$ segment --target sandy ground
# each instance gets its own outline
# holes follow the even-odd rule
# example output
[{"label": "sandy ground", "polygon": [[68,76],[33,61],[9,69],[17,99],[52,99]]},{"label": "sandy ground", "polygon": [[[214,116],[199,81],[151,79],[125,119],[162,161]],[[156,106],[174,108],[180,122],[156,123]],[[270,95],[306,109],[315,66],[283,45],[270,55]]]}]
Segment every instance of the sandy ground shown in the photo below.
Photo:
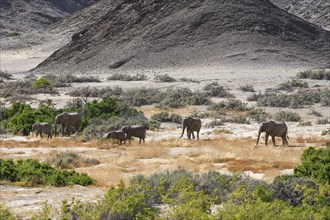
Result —
[{"label": "sandy ground", "polygon": [[[308,113],[312,110],[316,110],[322,114],[324,118],[330,118],[329,108],[316,105],[307,108],[294,110],[300,114],[304,121],[311,120],[312,126],[300,127],[297,122],[288,122],[290,146],[265,146],[263,138],[259,147],[255,149],[255,142],[259,125],[253,121],[250,125],[242,124],[233,124],[229,123],[212,129],[203,127],[200,135],[201,141],[180,139],[181,128],[178,124],[166,123],[162,124],[160,131],[148,131],[146,143],[140,145],[134,142],[130,145],[121,145],[113,144],[107,140],[92,140],[86,143],[82,142],[80,137],[70,138],[55,138],[51,140],[36,138],[5,135],[0,137],[0,155],[1,159],[11,158],[15,160],[20,159],[34,158],[45,162],[60,152],[67,151],[73,151],[85,158],[95,158],[101,163],[94,166],[76,168],[77,171],[87,173],[97,180],[97,185],[92,187],[82,187],[78,186],[57,188],[53,187],[24,187],[5,185],[0,185],[1,201],[15,214],[21,217],[29,216],[33,212],[41,208],[45,200],[58,210],[62,200],[74,197],[83,201],[96,201],[101,198],[108,186],[117,184],[121,179],[128,183],[132,176],[139,174],[149,175],[153,173],[176,169],[180,167],[198,173],[214,170],[224,173],[242,173],[257,179],[270,181],[279,175],[292,173],[293,167],[298,164],[303,150],[310,146],[323,146],[330,141],[330,137],[319,135],[330,125],[319,125],[315,123],[318,118]],[[176,69],[156,69],[142,72],[148,76],[148,81],[136,82],[106,81],[110,73],[89,73],[99,76],[102,82],[98,83],[75,84],[71,87],[59,89],[61,95],[53,96],[43,94],[35,95],[31,104],[36,107],[39,101],[51,98],[58,108],[63,107],[71,98],[66,93],[75,88],[89,86],[98,88],[119,86],[124,89],[150,87],[162,89],[169,88],[188,87],[194,90],[201,90],[204,85],[215,81],[229,89],[239,99],[244,101],[251,93],[238,90],[240,85],[251,84],[258,91],[262,92],[288,80],[296,75],[301,69],[287,67],[257,66],[244,67],[240,66],[224,67],[220,68],[208,67],[195,67]],[[20,79],[29,74],[22,72],[34,67],[49,55],[51,50],[34,49],[19,51],[1,51],[1,69],[13,73],[15,79]],[[197,83],[193,82],[160,83],[153,80],[155,74],[166,74],[178,79],[182,77],[197,80]],[[201,112],[206,111],[206,107],[194,106],[189,106],[182,109],[176,109],[172,111],[184,116],[195,111]],[[144,106],[137,109],[143,111],[148,118],[161,110],[153,106]],[[317,86],[328,87],[330,82],[306,80],[310,87]],[[274,113],[281,110],[293,110],[281,108],[263,108],[269,113]],[[232,134],[214,134],[217,129],[228,129]],[[204,126],[213,119],[203,119]],[[132,71],[128,74],[142,73],[139,71]],[[249,102],[248,106],[254,106],[255,102]],[[279,145],[281,140],[275,139]],[[223,99],[214,99],[218,101]]]}]

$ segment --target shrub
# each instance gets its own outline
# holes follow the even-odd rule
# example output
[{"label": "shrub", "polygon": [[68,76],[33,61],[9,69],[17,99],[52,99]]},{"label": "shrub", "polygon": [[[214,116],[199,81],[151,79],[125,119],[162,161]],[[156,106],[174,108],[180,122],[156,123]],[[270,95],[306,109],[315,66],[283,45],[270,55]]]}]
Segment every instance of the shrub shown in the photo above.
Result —
[{"label": "shrub", "polygon": [[7,220],[15,220],[18,218],[14,218],[16,217],[5,207],[1,204],[0,205],[0,219]]},{"label": "shrub", "polygon": [[300,72],[297,73],[297,77],[301,79],[306,79],[306,78],[318,80],[330,80],[330,69],[316,69],[314,70],[308,70]]},{"label": "shrub", "polygon": [[308,88],[308,83],[298,79],[292,79],[288,81],[279,85],[277,88],[277,90],[279,90],[290,91],[288,92],[292,91],[297,88]]},{"label": "shrub", "polygon": [[266,121],[270,116],[269,114],[264,111],[264,109],[258,108],[254,108],[250,110],[249,110],[247,114],[247,116],[256,121],[259,123]]},{"label": "shrub", "polygon": [[77,88],[73,90],[68,93],[71,96],[76,97],[80,97],[85,98],[85,100],[89,97],[95,97],[99,98],[110,97],[119,97],[123,95],[124,93],[124,91],[119,87],[117,86],[113,88],[107,87],[109,88],[104,88],[100,89],[93,87],[94,88],[87,87]]},{"label": "shrub", "polygon": [[216,119],[210,122],[205,125],[206,128],[212,128],[224,125],[224,122],[222,120],[218,120]]},{"label": "shrub", "polygon": [[315,110],[311,110],[311,111],[307,113],[310,115],[314,115],[318,117],[322,117],[322,114],[319,112]]},{"label": "shrub", "polygon": [[130,105],[137,106],[148,105],[152,104],[159,103],[164,99],[165,95],[163,92],[159,92],[159,90],[154,88],[143,88],[139,89],[131,89],[127,91],[126,92],[124,97],[122,99]]},{"label": "shrub", "polygon": [[236,110],[241,111],[248,110],[247,103],[242,102],[241,100],[235,99],[228,99],[228,101],[223,101],[213,104],[209,107],[210,110],[215,111],[220,111],[224,109],[227,110]]},{"label": "shrub", "polygon": [[155,120],[161,122],[169,122],[182,123],[182,117],[180,115],[173,113],[171,115],[167,112],[161,112],[156,114],[150,117],[152,118],[150,119]]},{"label": "shrub", "polygon": [[0,79],[12,80],[13,79],[13,75],[5,71],[0,70]]},{"label": "shrub", "polygon": [[321,135],[324,136],[325,135],[329,135],[330,133],[330,128],[326,128],[328,129],[322,131]]},{"label": "shrub", "polygon": [[50,81],[42,77],[40,77],[40,78],[34,81],[32,85],[32,88],[37,88],[44,89],[44,90],[51,87],[51,85]]},{"label": "shrub", "polygon": [[112,75],[107,78],[108,81],[114,80],[123,81],[144,81],[148,79],[146,75],[144,74],[138,74],[131,76],[131,75],[116,73]]},{"label": "shrub", "polygon": [[166,74],[160,75],[162,74],[155,74],[154,79],[155,81],[166,82],[176,82],[177,80],[172,77],[171,77]]},{"label": "shrub", "polygon": [[[38,162],[39,161],[31,159],[25,160],[19,160],[15,163],[12,162],[12,160],[4,160],[0,159],[0,164],[3,165],[1,169],[1,180],[8,180],[12,182],[25,182],[30,185],[35,185],[40,184],[44,185],[65,186],[75,184],[84,185],[90,185],[96,182],[86,174],[82,173],[78,173],[74,171],[63,171],[57,170],[53,168],[47,164]],[[8,174],[12,172],[14,174]]]},{"label": "shrub", "polygon": [[247,92],[255,92],[255,90],[253,86],[249,84],[245,84],[247,85],[243,85],[239,87],[239,90]]},{"label": "shrub", "polygon": [[216,135],[223,134],[233,134],[233,132],[229,130],[225,129],[216,129],[214,131],[213,129],[213,133]]},{"label": "shrub", "polygon": [[188,82],[199,83],[199,81],[194,79],[188,78],[183,78],[185,77],[181,78],[180,77],[180,81],[184,82]]},{"label": "shrub", "polygon": [[99,164],[99,161],[95,159],[91,158],[89,158],[85,159],[80,157],[77,153],[69,151],[65,151],[67,152],[61,152],[56,155],[56,157],[51,159],[50,162],[50,163],[55,165],[55,167],[62,169],[66,169],[70,168],[70,169],[83,166],[90,166]]},{"label": "shrub", "polygon": [[310,121],[299,121],[298,127],[299,126],[311,126],[312,124],[312,122]]},{"label": "shrub", "polygon": [[280,111],[276,113],[274,117],[275,117],[275,120],[280,121],[288,121],[297,122],[301,120],[301,118],[299,114],[295,112],[285,111]]},{"label": "shrub", "polygon": [[217,82],[213,82],[211,83],[206,85],[203,89],[206,93],[206,95],[213,97],[219,97],[230,98],[234,98],[234,95],[230,93],[222,86],[220,86]]},{"label": "shrub", "polygon": [[232,117],[226,118],[225,117],[224,122],[227,122],[241,124],[250,124],[250,122],[245,116],[239,115],[237,115]]},{"label": "shrub", "polygon": [[254,93],[252,94],[247,97],[247,101],[257,101],[264,96],[262,95],[264,94],[258,93]]},{"label": "shrub", "polygon": [[294,170],[294,175],[300,177],[309,177],[313,179],[318,182],[325,184],[326,183],[330,184],[330,146],[329,144],[326,148],[322,148],[318,149],[313,147],[309,147],[309,148],[305,150],[301,158],[301,164],[295,167]]},{"label": "shrub", "polygon": [[318,119],[316,123],[319,124],[330,124],[330,121],[326,118],[320,118],[322,119]]}]

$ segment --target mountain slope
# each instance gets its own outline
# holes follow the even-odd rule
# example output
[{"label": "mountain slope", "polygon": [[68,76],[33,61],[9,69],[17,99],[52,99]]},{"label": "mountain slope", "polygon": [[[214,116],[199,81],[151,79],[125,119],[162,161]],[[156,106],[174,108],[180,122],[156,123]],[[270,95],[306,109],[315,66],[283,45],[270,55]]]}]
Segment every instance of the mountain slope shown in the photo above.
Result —
[{"label": "mountain slope", "polygon": [[295,15],[303,19],[319,26],[329,31],[330,31],[330,1],[328,0],[271,0],[272,2],[290,13]]},{"label": "mountain slope", "polygon": [[44,28],[55,22],[60,20],[67,15],[73,13],[93,4],[99,0],[14,0],[16,1],[8,0],[1,0],[0,9],[1,29],[0,36],[9,35],[13,35],[13,33],[20,34],[23,32],[27,32],[35,30],[39,30]]},{"label": "mountain slope", "polygon": [[138,1],[124,0],[113,0],[109,5],[109,11],[100,19],[80,32],[74,35],[70,43],[53,54],[36,68],[48,71],[57,70],[73,72],[75,71],[86,72],[93,70],[107,71],[118,68],[138,68],[171,67],[198,65],[210,65],[246,63],[300,65],[327,65],[327,55],[329,51],[329,33],[281,10],[267,0],[176,0],[161,1],[157,0]]}]

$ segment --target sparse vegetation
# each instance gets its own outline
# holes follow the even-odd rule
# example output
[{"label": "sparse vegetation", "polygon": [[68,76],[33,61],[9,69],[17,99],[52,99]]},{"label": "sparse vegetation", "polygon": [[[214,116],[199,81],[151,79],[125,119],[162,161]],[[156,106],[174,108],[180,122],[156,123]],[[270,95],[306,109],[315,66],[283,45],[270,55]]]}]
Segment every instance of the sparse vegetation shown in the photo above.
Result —
[{"label": "sparse vegetation", "polygon": [[194,79],[188,78],[183,78],[185,77],[181,78],[180,79],[181,82],[186,82],[199,83],[199,81]]},{"label": "sparse vegetation", "polygon": [[17,162],[13,162],[13,160],[4,160],[0,159],[0,176],[0,180],[4,180],[12,182],[23,182],[30,186],[38,185],[42,185],[65,186],[75,184],[84,185],[82,186],[90,185],[96,182],[86,174],[82,173],[78,173],[74,171],[69,171],[65,170],[63,171],[57,170],[53,168],[49,165],[44,163],[40,163],[39,161],[31,159],[25,160],[18,160]]},{"label": "sparse vegetation", "polygon": [[206,93],[208,96],[215,97],[232,98],[234,98],[234,95],[228,92],[229,91],[222,86],[220,86],[217,82],[213,82],[211,83],[206,85],[203,89]]},{"label": "sparse vegetation", "polygon": [[306,78],[317,80],[330,80],[330,69],[316,69],[312,70],[308,70],[297,73],[297,78],[302,79],[308,79]]},{"label": "sparse vegetation", "polygon": [[112,75],[107,78],[108,81],[116,80],[119,81],[144,81],[148,79],[146,75],[144,74],[129,75],[127,74],[116,73]]},{"label": "sparse vegetation", "polygon": [[285,111],[280,111],[276,113],[274,117],[276,119],[274,120],[281,121],[288,121],[297,122],[301,120],[301,118],[299,114],[295,112]]},{"label": "sparse vegetation", "polygon": [[258,105],[261,106],[278,107],[282,107],[299,108],[305,105],[312,105],[317,103],[321,103],[321,105],[326,106],[330,106],[330,90],[328,89],[322,90],[316,89],[318,90],[304,90],[291,94],[258,94],[248,98],[250,100],[256,100]]},{"label": "sparse vegetation", "polygon": [[11,80],[13,79],[13,75],[5,71],[0,70],[0,79]]},{"label": "sparse vegetation", "polygon": [[255,92],[255,90],[253,86],[254,85],[248,84],[244,85],[243,85],[239,87],[239,90],[246,92]]},{"label": "sparse vegetation", "polygon": [[169,122],[182,123],[182,117],[179,115],[175,113],[170,114],[167,112],[161,112],[156,114],[150,117],[152,118],[150,119],[155,120],[161,122]]},{"label": "sparse vegetation", "polygon": [[215,111],[220,111],[225,109],[226,110],[233,110],[244,111],[250,109],[247,107],[247,103],[242,102],[241,100],[235,99],[228,99],[228,101],[223,101],[216,103],[212,104],[209,108],[210,110]]},{"label": "sparse vegetation", "polygon": [[77,76],[69,74],[61,74],[57,75],[53,74],[48,74],[44,76],[44,78],[50,81],[54,87],[66,87],[71,86],[71,83],[80,83],[97,82],[101,82],[98,76]]},{"label": "sparse vegetation", "polygon": [[164,82],[175,82],[178,81],[174,78],[166,74],[155,74],[154,79],[155,81]]},{"label": "sparse vegetation", "polygon": [[290,92],[298,88],[308,88],[308,83],[306,82],[302,82],[304,81],[294,78],[284,83],[280,84],[277,88],[277,90],[282,90]]},{"label": "sparse vegetation", "polygon": [[254,108],[250,110],[249,110],[247,114],[247,116],[256,121],[259,123],[266,121],[271,116],[267,113],[266,113],[264,109],[260,108]]},{"label": "sparse vegetation", "polygon": [[299,121],[298,127],[299,126],[312,126],[312,122],[310,121]]},{"label": "sparse vegetation", "polygon": [[95,165],[99,164],[99,162],[97,159],[91,158],[84,158],[80,157],[77,153],[70,151],[65,151],[67,152],[62,152],[58,153],[58,154],[48,162],[58,168],[63,169],[69,169],[85,166],[83,167]]},{"label": "sparse vegetation", "polygon": [[308,114],[310,115],[314,115],[318,117],[322,117],[322,114],[319,112],[313,109],[314,110],[309,111]]},{"label": "sparse vegetation", "polygon": [[206,128],[212,128],[220,126],[223,126],[224,124],[224,122],[220,119],[216,119],[210,122],[205,125]]},{"label": "sparse vegetation", "polygon": [[223,134],[233,134],[233,132],[229,130],[225,129],[216,129],[214,131],[213,129],[213,133],[216,135]]},{"label": "sparse vegetation", "polygon": [[322,119],[318,119],[316,123],[319,124],[330,124],[330,120],[329,122],[328,118],[320,118]]},{"label": "sparse vegetation", "polygon": [[321,133],[322,136],[329,135],[330,133],[330,128],[326,128],[328,129],[323,130]]}]

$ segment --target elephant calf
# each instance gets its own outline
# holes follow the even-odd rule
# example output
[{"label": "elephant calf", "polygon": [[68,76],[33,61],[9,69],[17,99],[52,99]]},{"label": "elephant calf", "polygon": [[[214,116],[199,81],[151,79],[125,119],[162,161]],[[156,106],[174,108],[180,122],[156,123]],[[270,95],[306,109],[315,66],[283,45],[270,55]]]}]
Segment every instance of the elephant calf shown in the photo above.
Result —
[{"label": "elephant calf", "polygon": [[112,131],[107,134],[107,138],[112,138],[114,142],[114,140],[119,140],[121,145],[123,141],[124,145],[126,142],[126,136],[125,132],[124,132],[120,130],[118,131]]},{"label": "elephant calf", "polygon": [[37,132],[36,136],[37,138],[39,133],[42,139],[42,133],[44,133],[48,135],[48,138],[52,138],[52,127],[49,123],[45,122],[41,122],[43,123],[37,123],[33,124],[32,129],[32,131],[37,131]]}]

